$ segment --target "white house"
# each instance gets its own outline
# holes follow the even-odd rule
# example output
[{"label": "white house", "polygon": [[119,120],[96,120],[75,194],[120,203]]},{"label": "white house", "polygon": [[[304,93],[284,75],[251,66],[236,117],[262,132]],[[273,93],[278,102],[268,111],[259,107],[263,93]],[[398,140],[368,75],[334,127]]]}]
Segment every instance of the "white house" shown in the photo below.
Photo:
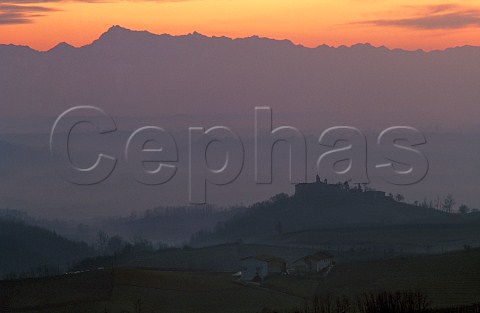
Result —
[{"label": "white house", "polygon": [[255,281],[260,282],[264,280],[267,276],[274,274],[280,274],[286,272],[286,262],[282,259],[274,256],[268,255],[258,255],[244,258],[241,262],[241,279],[245,281]]},{"label": "white house", "polygon": [[308,273],[318,273],[331,266],[334,264],[334,258],[332,255],[322,252],[318,252],[316,253],[299,259],[293,262],[293,268],[296,273],[301,275]]}]

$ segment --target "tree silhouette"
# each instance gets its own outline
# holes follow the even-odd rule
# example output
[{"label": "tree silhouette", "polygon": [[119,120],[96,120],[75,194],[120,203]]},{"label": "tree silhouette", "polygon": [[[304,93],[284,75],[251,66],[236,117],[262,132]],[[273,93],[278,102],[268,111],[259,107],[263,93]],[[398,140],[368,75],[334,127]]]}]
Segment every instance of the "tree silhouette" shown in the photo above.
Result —
[{"label": "tree silhouette", "polygon": [[283,232],[283,226],[281,222],[278,222],[278,223],[275,228],[275,229],[280,236]]},{"label": "tree silhouette", "polygon": [[99,251],[104,252],[106,251],[107,245],[109,240],[109,236],[105,232],[100,230],[99,232],[98,230],[96,241],[96,247]]},{"label": "tree silhouette", "polygon": [[459,212],[462,214],[466,214],[470,212],[470,208],[467,205],[464,204],[460,205],[459,210]]},{"label": "tree silhouette", "polygon": [[396,194],[395,196],[395,200],[398,202],[403,202],[405,198],[404,196],[400,194]]},{"label": "tree silhouette", "polygon": [[445,198],[443,202],[443,203],[442,207],[445,212],[450,213],[451,213],[453,208],[455,204],[455,201],[452,195],[450,194],[448,194]]}]

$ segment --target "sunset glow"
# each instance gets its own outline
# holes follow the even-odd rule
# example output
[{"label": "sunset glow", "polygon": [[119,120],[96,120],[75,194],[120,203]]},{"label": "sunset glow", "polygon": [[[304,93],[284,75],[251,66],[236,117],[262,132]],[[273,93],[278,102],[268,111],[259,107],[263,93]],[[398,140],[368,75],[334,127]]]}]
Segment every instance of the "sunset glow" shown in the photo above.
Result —
[{"label": "sunset glow", "polygon": [[279,39],[288,39],[296,43],[311,47],[323,44],[335,46],[369,42],[374,45],[413,50],[418,49],[430,50],[465,45],[480,45],[480,1],[462,1],[464,3],[404,1],[371,1],[349,0],[324,1],[308,0],[231,0],[151,1],[88,2],[84,1],[47,1],[33,0],[25,1],[5,0],[0,2],[0,43],[26,45],[39,50],[47,50],[64,41],[76,46],[87,45],[114,24],[135,30],[147,30],[153,33],[185,34],[196,31],[209,36],[247,37],[254,35]]}]

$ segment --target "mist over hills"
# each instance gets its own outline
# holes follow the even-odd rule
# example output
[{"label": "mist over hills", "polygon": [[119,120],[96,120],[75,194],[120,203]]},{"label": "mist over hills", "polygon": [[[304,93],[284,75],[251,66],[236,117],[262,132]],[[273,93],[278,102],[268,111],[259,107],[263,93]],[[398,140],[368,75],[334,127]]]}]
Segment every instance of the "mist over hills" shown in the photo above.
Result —
[{"label": "mist over hills", "polygon": [[[369,152],[374,153],[375,136],[381,128],[396,125],[406,125],[426,130],[427,145],[422,148],[430,162],[430,171],[424,181],[414,186],[399,187],[382,185],[382,180],[375,176],[375,162],[382,155],[369,156],[369,176],[380,189],[404,194],[410,202],[453,194],[459,201],[474,207],[480,206],[476,196],[480,169],[477,163],[480,147],[477,143],[480,87],[480,47],[462,47],[430,52],[395,50],[363,44],[336,48],[325,46],[310,48],[295,45],[289,41],[255,37],[232,39],[225,37],[207,37],[197,33],[182,36],[158,35],[114,26],[89,45],[77,48],[62,42],[49,51],[41,52],[22,46],[0,45],[0,140],[5,143],[0,145],[0,194],[2,208],[8,207],[51,218],[63,217],[82,219],[129,214],[134,211],[140,212],[160,206],[185,205],[188,201],[188,127],[225,125],[242,135],[246,152],[245,169],[235,182],[227,186],[209,186],[209,203],[222,205],[251,204],[282,192],[292,193],[293,188],[286,178],[287,153],[279,147],[274,160],[274,183],[270,185],[255,185],[253,170],[254,143],[253,130],[255,106],[272,106],[274,126],[291,125],[312,136],[308,138],[308,181],[313,181],[317,157],[326,150],[318,146],[318,137],[324,129],[334,125],[350,125],[358,127],[369,136]],[[99,137],[86,133],[78,135],[73,144],[76,149],[74,156],[81,164],[89,165],[100,150],[119,158],[119,168],[109,180],[99,185],[77,187],[63,180],[55,171],[57,163],[48,153],[49,133],[56,118],[65,110],[76,105],[96,105],[114,117],[120,131]],[[173,133],[179,148],[179,170],[174,179],[164,186],[147,187],[137,183],[126,169],[123,158],[125,144],[132,131],[147,125],[161,126]]]},{"label": "mist over hills", "polygon": [[[146,186],[137,182],[127,167],[122,154],[130,132],[120,132],[100,136],[90,133],[80,134],[72,141],[74,161],[83,166],[92,165],[99,151],[119,158],[117,169],[111,177],[100,184],[89,186],[80,186],[69,183],[58,174],[57,170],[60,164],[48,152],[48,134],[26,135],[8,135],[0,153],[0,169],[3,173],[0,177],[0,209],[5,208],[23,210],[35,217],[54,219],[71,219],[88,224],[94,219],[124,216],[129,216],[133,211],[139,214],[155,207],[178,206],[188,205],[188,135],[184,133],[173,133],[177,140],[179,152],[178,172],[169,183],[158,186]],[[447,194],[453,194],[458,206],[464,203],[473,208],[480,208],[477,196],[480,150],[477,142],[478,134],[465,134],[425,133],[428,143],[420,148],[429,160],[430,169],[425,179],[420,183],[409,186],[393,186],[385,183],[375,170],[375,165],[385,161],[375,150],[375,136],[368,136],[369,147],[368,172],[372,187],[396,194],[400,193],[404,195],[409,203],[436,200],[442,201]],[[238,179],[232,183],[224,186],[216,186],[209,184],[207,189],[208,203],[223,206],[249,205],[266,199],[281,192],[292,194],[293,186],[288,179],[288,168],[289,156],[286,145],[275,147],[273,165],[273,184],[256,184],[254,176],[254,142],[252,137],[243,138],[245,153],[245,167]],[[317,158],[329,148],[318,145],[318,137],[308,136],[307,182],[315,180]],[[224,155],[220,153],[213,161],[221,161],[213,164],[222,164]],[[33,144],[44,144],[44,147],[32,147]]]},{"label": "mist over hills", "polygon": [[[0,45],[0,279],[10,279],[0,284],[0,311],[98,312],[193,311],[225,311],[256,305],[252,312],[269,312],[270,303],[290,302],[307,313],[312,297],[313,311],[328,310],[335,301],[339,310],[374,310],[373,302],[397,309],[413,308],[415,301],[449,305],[452,313],[456,306],[479,302],[480,193],[480,130],[480,47],[460,47],[431,52],[399,50],[362,44],[352,46],[307,48],[285,40],[251,37],[245,38],[209,37],[196,33],[180,36],[160,35],[113,26],[90,44],[76,48],[63,41],[45,53],[24,46]],[[97,106],[115,121],[115,130],[103,134],[99,116],[90,122],[69,117],[76,127],[49,134],[57,117],[69,108],[86,105]],[[114,159],[115,167],[107,178],[81,185],[62,176],[60,171],[77,166],[77,173],[88,171],[101,155]],[[133,149],[150,155],[143,159],[130,155],[131,136],[145,126],[163,127],[176,142],[169,145],[159,136],[132,143]],[[458,5],[428,6],[428,23],[470,14]],[[151,184],[138,178],[143,169],[157,175],[167,161],[175,174],[164,184]],[[382,136],[384,128],[400,125],[418,129],[417,137]],[[323,141],[323,130],[339,125],[352,126],[354,139],[332,136]],[[213,138],[201,131],[222,124],[240,136]],[[241,168],[230,183],[214,180],[233,163]],[[416,181],[392,181],[391,176],[420,169],[424,170]],[[273,120],[258,118],[253,113],[256,106],[273,107]],[[191,194],[205,192],[205,202],[193,206]],[[48,8],[11,4],[21,10],[41,11]],[[147,159],[157,152],[169,160]],[[289,179],[298,173],[300,184],[293,184]],[[416,287],[415,293],[393,292]],[[15,281],[23,276],[38,278]],[[200,135],[192,136],[192,125]]]}]

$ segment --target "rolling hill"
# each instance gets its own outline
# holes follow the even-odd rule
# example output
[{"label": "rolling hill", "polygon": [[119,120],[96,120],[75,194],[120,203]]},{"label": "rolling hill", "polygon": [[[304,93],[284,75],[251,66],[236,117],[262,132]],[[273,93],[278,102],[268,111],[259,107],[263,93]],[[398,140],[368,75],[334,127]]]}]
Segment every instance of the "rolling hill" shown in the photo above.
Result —
[{"label": "rolling hill", "polygon": [[455,220],[455,216],[429,208],[417,206],[397,201],[381,192],[371,191],[365,191],[355,188],[343,189],[343,185],[337,184],[311,183],[313,184],[304,184],[305,189],[299,187],[294,195],[280,194],[271,198],[270,200],[255,204],[243,213],[238,214],[223,224],[218,226],[214,232],[202,232],[195,235],[192,242],[199,245],[240,240],[252,241],[282,233],[324,228],[386,225],[435,223]]},{"label": "rolling hill", "polygon": [[94,250],[84,243],[71,241],[59,236],[53,232],[38,227],[27,225],[21,222],[3,219],[0,219],[0,276],[12,273],[20,273],[24,272],[31,276],[55,273],[59,270],[59,266],[63,268],[81,259],[95,254]]}]

